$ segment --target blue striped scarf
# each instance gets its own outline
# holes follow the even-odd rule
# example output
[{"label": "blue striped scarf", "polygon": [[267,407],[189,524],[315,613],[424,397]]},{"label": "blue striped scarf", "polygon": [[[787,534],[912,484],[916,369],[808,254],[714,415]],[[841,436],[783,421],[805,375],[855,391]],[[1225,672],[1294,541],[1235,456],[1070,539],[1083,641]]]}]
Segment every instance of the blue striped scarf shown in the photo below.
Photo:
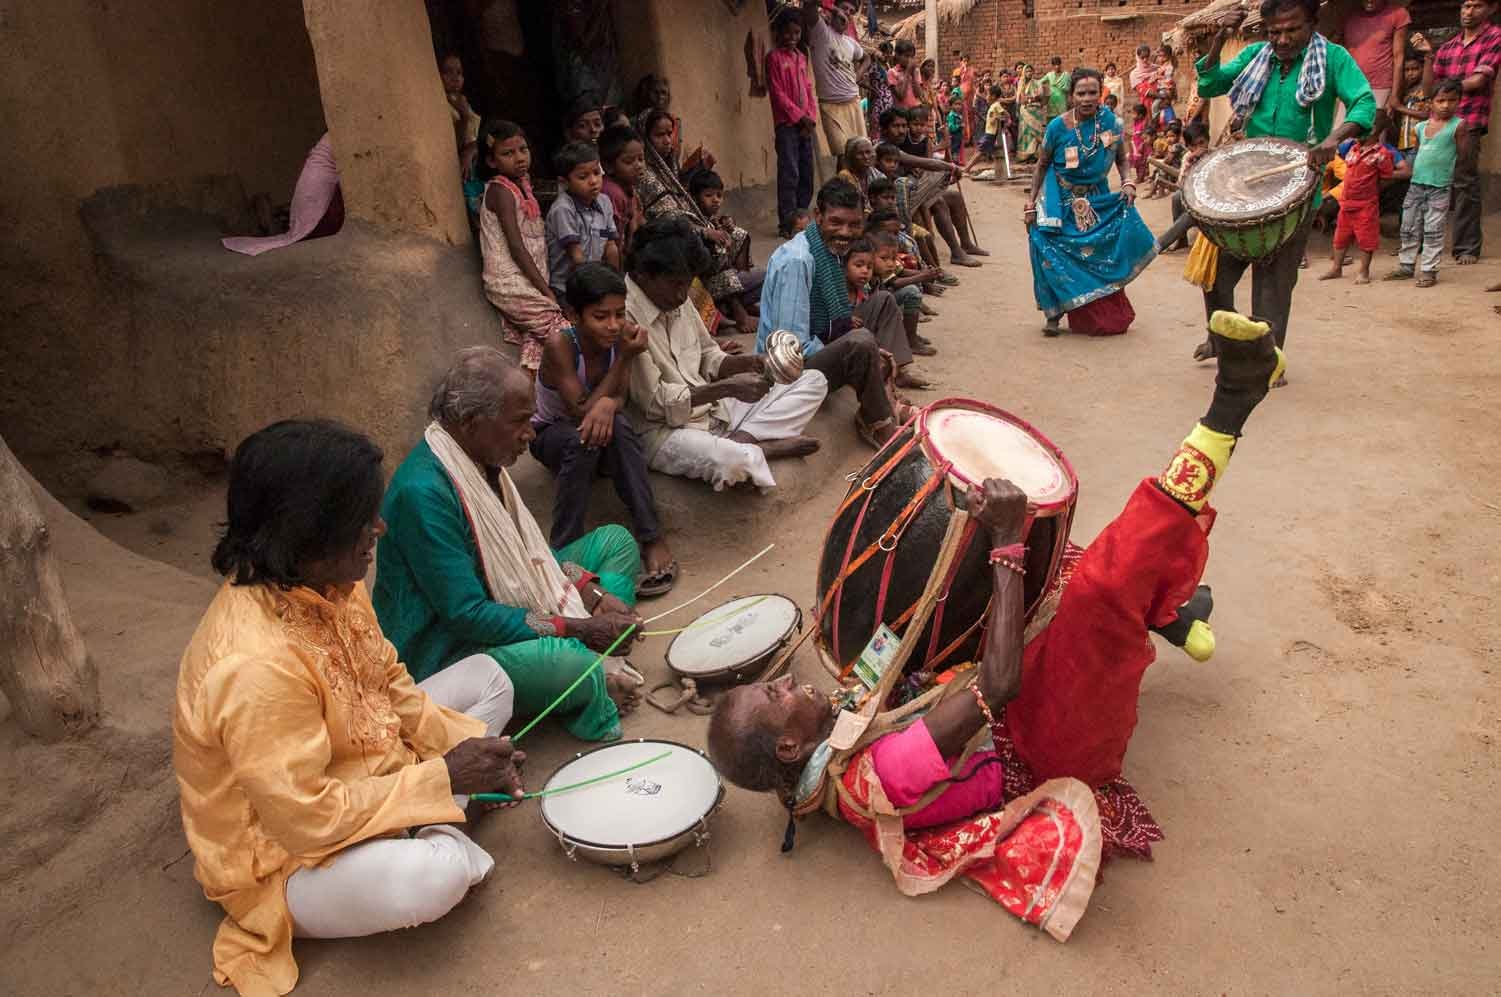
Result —
[{"label": "blue striped scarf", "polygon": [[817,223],[808,225],[804,231],[814,261],[814,276],[810,296],[810,328],[813,335],[821,340],[827,341],[831,324],[834,320],[847,317],[852,313],[847,282],[842,261],[825,246]]},{"label": "blue striped scarf", "polygon": [[[1244,120],[1248,118],[1261,98],[1270,78],[1274,53],[1272,45],[1267,42],[1236,78],[1228,95],[1235,117]],[[1296,99],[1301,108],[1309,108],[1324,95],[1327,83],[1327,39],[1315,31],[1306,50],[1297,85]],[[1310,117],[1310,142],[1313,142],[1313,123]]]}]

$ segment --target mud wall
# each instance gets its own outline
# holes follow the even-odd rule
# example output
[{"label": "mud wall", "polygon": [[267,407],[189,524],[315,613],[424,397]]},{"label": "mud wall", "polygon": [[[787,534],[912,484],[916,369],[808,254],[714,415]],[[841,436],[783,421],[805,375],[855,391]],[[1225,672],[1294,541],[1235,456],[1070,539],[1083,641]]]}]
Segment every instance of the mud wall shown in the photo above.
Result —
[{"label": "mud wall", "polygon": [[628,93],[645,73],[666,74],[672,85],[674,114],[683,121],[685,150],[702,144],[719,159],[716,168],[730,188],[762,186],[775,181],[775,152],[770,105],[766,97],[751,97],[745,49],[747,35],[762,45],[761,52],[771,45],[764,4],[748,2],[734,15],[721,4],[690,0],[614,0],[613,9],[620,47],[621,74]]}]

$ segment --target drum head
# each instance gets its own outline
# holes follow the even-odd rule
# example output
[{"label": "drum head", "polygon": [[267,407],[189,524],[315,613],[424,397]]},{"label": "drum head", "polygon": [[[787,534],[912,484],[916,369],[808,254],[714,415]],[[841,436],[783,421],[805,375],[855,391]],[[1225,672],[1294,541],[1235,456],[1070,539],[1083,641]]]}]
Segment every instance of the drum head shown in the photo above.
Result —
[{"label": "drum head", "polygon": [[722,675],[754,662],[782,643],[795,629],[800,617],[799,609],[792,600],[780,595],[758,595],[732,600],[706,612],[673,639],[666,653],[667,664],[674,672],[691,678]]},{"label": "drum head", "polygon": [[543,787],[544,791],[605,775],[670,750],[669,756],[624,775],[541,799],[541,815],[548,826],[575,843],[615,849],[638,847],[670,839],[693,828],[714,809],[722,790],[716,768],[697,750],[666,740],[639,740],[612,744],[588,752],[561,766]]},{"label": "drum head", "polygon": [[[1206,222],[1251,223],[1266,217],[1286,214],[1311,196],[1318,179],[1318,173],[1306,166],[1307,146],[1285,139],[1252,137],[1210,151],[1190,168],[1183,189],[1184,205],[1191,215]],[[1305,164],[1298,168],[1247,183],[1246,177],[1295,162]]]},{"label": "drum head", "polygon": [[969,407],[951,402],[938,402],[924,410],[922,418],[929,448],[942,459],[953,463],[952,474],[966,484],[977,484],[988,478],[1006,478],[1023,490],[1033,503],[1041,507],[1067,502],[1076,492],[1076,482],[1072,471],[1052,444],[1030,427],[999,409]]}]

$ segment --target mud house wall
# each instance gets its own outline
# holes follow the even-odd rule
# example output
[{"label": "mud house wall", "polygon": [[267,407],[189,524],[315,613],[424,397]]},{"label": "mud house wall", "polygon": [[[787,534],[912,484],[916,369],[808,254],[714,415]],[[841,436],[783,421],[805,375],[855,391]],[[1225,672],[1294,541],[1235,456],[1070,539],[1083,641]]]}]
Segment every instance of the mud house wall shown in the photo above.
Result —
[{"label": "mud house wall", "polygon": [[738,14],[730,14],[723,4],[692,0],[614,0],[613,9],[620,47],[621,76],[629,94],[641,76],[651,72],[667,75],[672,85],[674,114],[683,120],[685,150],[702,144],[719,159],[716,168],[729,187],[761,187],[774,182],[776,165],[770,104],[766,97],[750,97],[744,44],[748,33],[769,48],[768,22],[763,3],[745,3]]},{"label": "mud house wall", "polygon": [[955,22],[943,22],[939,29],[940,66],[945,74],[956,65],[960,54],[969,54],[972,64],[981,70],[1013,65],[1018,61],[1031,62],[1039,75],[1049,69],[1048,61],[1053,55],[1061,56],[1065,69],[1080,65],[1103,69],[1106,62],[1115,62],[1123,74],[1134,64],[1134,49],[1143,42],[1158,46],[1163,35],[1198,5],[1139,3],[1119,5],[1113,0],[980,0],[967,16]]},{"label": "mud house wall", "polygon": [[109,442],[121,408],[131,403],[111,385],[114,368],[123,362],[122,317],[103,297],[94,269],[94,249],[80,219],[80,204],[100,189],[121,184],[165,185],[165,199],[219,208],[240,199],[235,182],[204,186],[196,179],[212,174],[238,174],[246,192],[268,191],[278,200],[287,200],[306,152],[324,130],[318,83],[300,0],[268,0],[251,4],[220,0],[58,0],[53,3],[6,3],[0,22],[0,218],[7,232],[0,249],[0,429],[18,451]]}]

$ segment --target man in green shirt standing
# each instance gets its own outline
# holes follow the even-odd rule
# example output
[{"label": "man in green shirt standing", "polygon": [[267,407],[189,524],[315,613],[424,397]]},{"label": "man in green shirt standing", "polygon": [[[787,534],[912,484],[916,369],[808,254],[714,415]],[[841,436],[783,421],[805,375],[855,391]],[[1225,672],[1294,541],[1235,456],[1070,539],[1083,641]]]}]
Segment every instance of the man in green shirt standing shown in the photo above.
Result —
[{"label": "man in green shirt standing", "polygon": [[[1343,140],[1365,134],[1373,126],[1376,106],[1370,86],[1349,51],[1316,33],[1318,0],[1262,0],[1260,12],[1268,41],[1249,45],[1226,65],[1220,62],[1222,47],[1244,20],[1243,10],[1228,14],[1204,57],[1196,63],[1199,96],[1206,99],[1228,94],[1235,117],[1243,122],[1245,137],[1282,137],[1308,144],[1308,166],[1322,172]],[[1308,235],[1307,223],[1274,256],[1251,263],[1221,253],[1213,288],[1204,293],[1206,318],[1218,310],[1235,311],[1235,290],[1248,265],[1252,270],[1252,314],[1270,323],[1278,346],[1285,346],[1291,301]],[[1211,339],[1195,349],[1195,359],[1204,360],[1215,355]],[[1344,123],[1334,127],[1336,102],[1345,106]]]},{"label": "man in green shirt standing", "polygon": [[1055,56],[1050,59],[1051,71],[1043,76],[1040,83],[1046,87],[1047,109],[1047,120],[1049,121],[1066,111],[1071,74],[1063,70],[1061,57]]}]

